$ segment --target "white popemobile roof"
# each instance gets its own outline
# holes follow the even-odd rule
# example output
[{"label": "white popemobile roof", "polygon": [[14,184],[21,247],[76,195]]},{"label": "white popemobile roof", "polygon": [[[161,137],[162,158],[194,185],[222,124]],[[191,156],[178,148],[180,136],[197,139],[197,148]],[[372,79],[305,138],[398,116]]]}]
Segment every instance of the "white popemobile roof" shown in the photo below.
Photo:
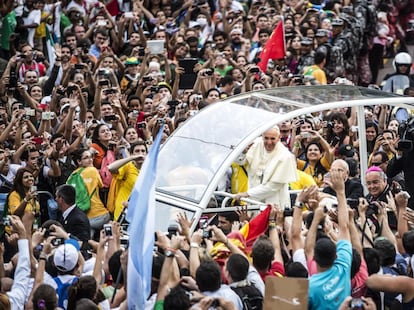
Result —
[{"label": "white popemobile roof", "polygon": [[[361,87],[338,85],[306,86],[276,88],[234,96],[205,108],[199,113],[189,119],[171,135],[162,147],[159,156],[156,186],[157,211],[156,216],[156,229],[166,231],[169,224],[175,223],[176,213],[185,210],[189,218],[196,217],[195,225],[225,173],[232,163],[244,149],[257,137],[270,127],[289,119],[310,113],[344,107],[358,107],[358,117],[360,144],[360,152],[366,152],[364,112],[364,106],[371,106],[385,104],[414,109],[414,97],[405,97]],[[366,170],[366,162],[361,162],[362,171]]]}]

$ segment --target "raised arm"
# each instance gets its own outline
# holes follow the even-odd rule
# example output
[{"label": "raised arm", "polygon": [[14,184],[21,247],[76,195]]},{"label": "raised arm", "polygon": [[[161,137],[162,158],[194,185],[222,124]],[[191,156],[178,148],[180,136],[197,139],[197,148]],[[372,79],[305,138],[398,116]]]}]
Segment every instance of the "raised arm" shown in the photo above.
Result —
[{"label": "raised arm", "polygon": [[330,186],[335,190],[338,202],[338,219],[339,233],[338,238],[350,241],[348,208],[346,200],[345,191],[345,185],[343,176],[343,172],[339,170],[332,170],[331,168],[330,175],[331,173]]}]

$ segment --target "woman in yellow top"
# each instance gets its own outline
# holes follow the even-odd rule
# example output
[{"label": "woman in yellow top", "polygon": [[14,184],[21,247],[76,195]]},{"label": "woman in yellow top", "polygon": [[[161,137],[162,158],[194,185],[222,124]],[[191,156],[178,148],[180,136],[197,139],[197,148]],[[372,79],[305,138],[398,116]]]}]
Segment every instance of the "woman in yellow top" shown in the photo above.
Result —
[{"label": "woman in yellow top", "polygon": [[310,140],[311,141],[307,146],[305,150],[305,160],[297,159],[297,169],[302,171],[312,176],[319,188],[323,183],[323,175],[330,170],[330,167],[334,159],[334,148],[330,146],[328,142],[316,131],[311,130],[309,133],[311,135]]},{"label": "woman in yellow top", "polygon": [[146,157],[147,153],[147,144],[143,141],[139,141],[131,145],[130,149],[131,151],[131,156],[115,161],[108,166],[109,171],[113,174],[113,177],[110,190],[108,197],[108,210],[113,213],[115,222],[117,220],[123,209],[123,203],[128,201],[133,188],[139,174],[139,172]]},{"label": "woman in yellow top", "polygon": [[39,202],[35,198],[36,192],[32,190],[32,186],[34,186],[34,178],[33,174],[29,169],[25,168],[20,168],[17,172],[14,181],[12,190],[7,198],[8,214],[16,215],[22,217],[25,213],[34,212],[39,214],[40,210]]},{"label": "woman in yellow top", "polygon": [[87,213],[91,228],[91,238],[94,238],[95,234],[98,239],[99,237],[99,232],[103,227],[104,224],[108,223],[110,219],[110,215],[108,211],[105,207],[99,195],[99,190],[103,185],[99,172],[93,165],[93,157],[91,152],[87,149],[80,149],[73,153],[73,159],[78,167],[73,173],[77,172],[79,169],[84,168],[80,174],[84,182],[87,189],[89,195],[92,195],[91,200],[91,205],[89,210]]}]

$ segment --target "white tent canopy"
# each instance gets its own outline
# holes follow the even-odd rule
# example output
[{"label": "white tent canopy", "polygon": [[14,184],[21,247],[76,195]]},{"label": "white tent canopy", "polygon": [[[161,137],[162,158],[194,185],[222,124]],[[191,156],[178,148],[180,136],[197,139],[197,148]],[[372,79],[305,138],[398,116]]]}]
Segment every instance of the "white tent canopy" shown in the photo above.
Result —
[{"label": "white tent canopy", "polygon": [[[358,107],[358,118],[360,145],[360,153],[366,153],[364,106],[372,106],[384,104],[414,109],[414,98],[400,96],[360,87],[340,85],[330,85],[328,86],[306,86],[277,88],[242,94],[209,106],[188,120],[172,134],[162,147],[160,152],[156,185],[156,229],[166,231],[169,224],[175,223],[176,213],[185,210],[190,219],[194,217],[198,220],[226,171],[243,150],[257,137],[272,126],[299,116],[321,111],[345,107]],[[366,168],[366,160],[360,163],[363,172]]]}]

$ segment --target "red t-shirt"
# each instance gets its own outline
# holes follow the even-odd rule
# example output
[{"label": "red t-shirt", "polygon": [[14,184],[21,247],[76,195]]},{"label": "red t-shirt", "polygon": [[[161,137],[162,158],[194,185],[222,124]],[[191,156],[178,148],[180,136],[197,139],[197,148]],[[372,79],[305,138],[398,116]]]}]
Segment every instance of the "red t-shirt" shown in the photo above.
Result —
[{"label": "red t-shirt", "polygon": [[272,264],[270,269],[266,272],[259,272],[260,275],[263,281],[265,281],[266,276],[273,276],[280,277],[284,277],[285,275],[284,265],[282,263],[275,261]]}]

